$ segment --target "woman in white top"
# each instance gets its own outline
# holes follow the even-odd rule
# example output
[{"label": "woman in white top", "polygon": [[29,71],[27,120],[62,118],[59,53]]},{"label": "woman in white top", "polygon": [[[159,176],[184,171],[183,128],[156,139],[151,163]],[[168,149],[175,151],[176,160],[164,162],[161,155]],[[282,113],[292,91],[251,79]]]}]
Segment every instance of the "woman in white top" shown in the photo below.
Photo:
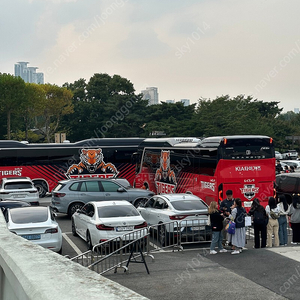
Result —
[{"label": "woman in white top", "polygon": [[274,245],[275,247],[279,246],[279,236],[278,232],[279,228],[278,220],[279,216],[279,208],[277,207],[276,200],[274,197],[269,197],[269,201],[267,206],[266,207],[266,212],[269,218],[269,219],[267,227],[267,247],[272,247],[272,236],[274,233]]},{"label": "woman in white top", "polygon": [[279,242],[280,246],[287,246],[288,241],[287,228],[287,223],[288,205],[286,199],[284,195],[280,195],[278,199],[278,204],[277,206],[280,211],[279,216],[280,214],[279,220],[278,218],[279,228]]}]

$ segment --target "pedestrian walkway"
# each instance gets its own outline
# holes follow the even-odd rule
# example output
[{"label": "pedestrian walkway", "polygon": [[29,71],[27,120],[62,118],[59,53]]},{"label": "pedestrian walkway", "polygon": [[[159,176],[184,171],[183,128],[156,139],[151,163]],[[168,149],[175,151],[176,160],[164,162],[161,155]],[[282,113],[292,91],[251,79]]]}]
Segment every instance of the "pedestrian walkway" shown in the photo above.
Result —
[{"label": "pedestrian walkway", "polygon": [[108,273],[105,277],[117,282],[152,300],[201,299],[253,299],[299,299],[300,285],[300,246],[257,249],[253,249],[253,244],[247,243],[247,250],[238,255],[230,255],[230,253],[219,253],[215,255],[209,255],[209,249],[202,248],[177,252],[166,251],[162,253],[154,253],[155,261],[148,260],[150,275],[145,272],[145,268],[140,265],[131,264],[129,274],[119,273]]}]

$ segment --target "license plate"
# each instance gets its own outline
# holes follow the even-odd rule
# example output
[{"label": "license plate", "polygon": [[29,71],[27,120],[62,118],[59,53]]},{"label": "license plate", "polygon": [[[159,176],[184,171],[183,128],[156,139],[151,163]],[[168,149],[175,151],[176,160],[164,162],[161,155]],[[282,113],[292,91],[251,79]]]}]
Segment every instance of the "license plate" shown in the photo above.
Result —
[{"label": "license plate", "polygon": [[14,198],[24,198],[27,196],[25,195],[20,194],[16,195],[13,195]]},{"label": "license plate", "polygon": [[244,201],[244,207],[247,207],[248,208],[252,206],[252,201]]},{"label": "license plate", "polygon": [[118,232],[127,231],[133,231],[134,229],[134,227],[132,226],[119,226],[121,227],[116,227],[116,231]]},{"label": "license plate", "polygon": [[194,231],[205,230],[205,226],[199,226],[195,227],[191,227],[191,230]]},{"label": "license plate", "polygon": [[39,234],[35,234],[31,235],[22,235],[22,237],[28,240],[36,240],[41,239],[41,235]]}]

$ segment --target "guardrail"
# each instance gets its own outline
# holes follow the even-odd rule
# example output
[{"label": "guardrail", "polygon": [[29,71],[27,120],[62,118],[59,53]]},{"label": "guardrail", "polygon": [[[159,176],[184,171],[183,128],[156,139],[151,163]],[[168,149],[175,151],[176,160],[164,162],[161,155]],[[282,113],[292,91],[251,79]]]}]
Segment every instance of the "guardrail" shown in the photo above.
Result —
[{"label": "guardrail", "polygon": [[[211,227],[206,225],[206,220],[199,219],[188,221],[174,221],[155,225],[145,228],[126,233],[121,236],[105,241],[94,246],[92,250],[87,251],[71,259],[95,271],[101,275],[111,270],[115,272],[121,267],[125,272],[128,272],[128,267],[130,263],[144,263],[146,270],[149,273],[145,257],[150,257],[155,260],[151,253],[162,249],[171,248],[179,250],[183,250],[182,244],[208,242],[211,240]],[[139,258],[142,260],[137,260]]]}]

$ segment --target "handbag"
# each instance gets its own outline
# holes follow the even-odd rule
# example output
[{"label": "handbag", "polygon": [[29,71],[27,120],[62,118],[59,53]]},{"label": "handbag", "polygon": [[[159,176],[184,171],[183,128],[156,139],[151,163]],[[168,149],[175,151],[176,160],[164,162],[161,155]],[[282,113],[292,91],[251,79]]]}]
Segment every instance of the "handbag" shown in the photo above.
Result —
[{"label": "handbag", "polygon": [[234,221],[230,221],[226,224],[225,228],[225,232],[226,231],[230,234],[234,234],[235,232],[235,223]]},{"label": "handbag", "polygon": [[225,230],[228,230],[226,231],[230,234],[235,234],[235,227],[236,225],[234,221],[228,221],[230,222],[226,225]]},{"label": "handbag", "polygon": [[252,223],[251,216],[246,216],[245,219],[245,228],[247,226],[251,226]]}]

